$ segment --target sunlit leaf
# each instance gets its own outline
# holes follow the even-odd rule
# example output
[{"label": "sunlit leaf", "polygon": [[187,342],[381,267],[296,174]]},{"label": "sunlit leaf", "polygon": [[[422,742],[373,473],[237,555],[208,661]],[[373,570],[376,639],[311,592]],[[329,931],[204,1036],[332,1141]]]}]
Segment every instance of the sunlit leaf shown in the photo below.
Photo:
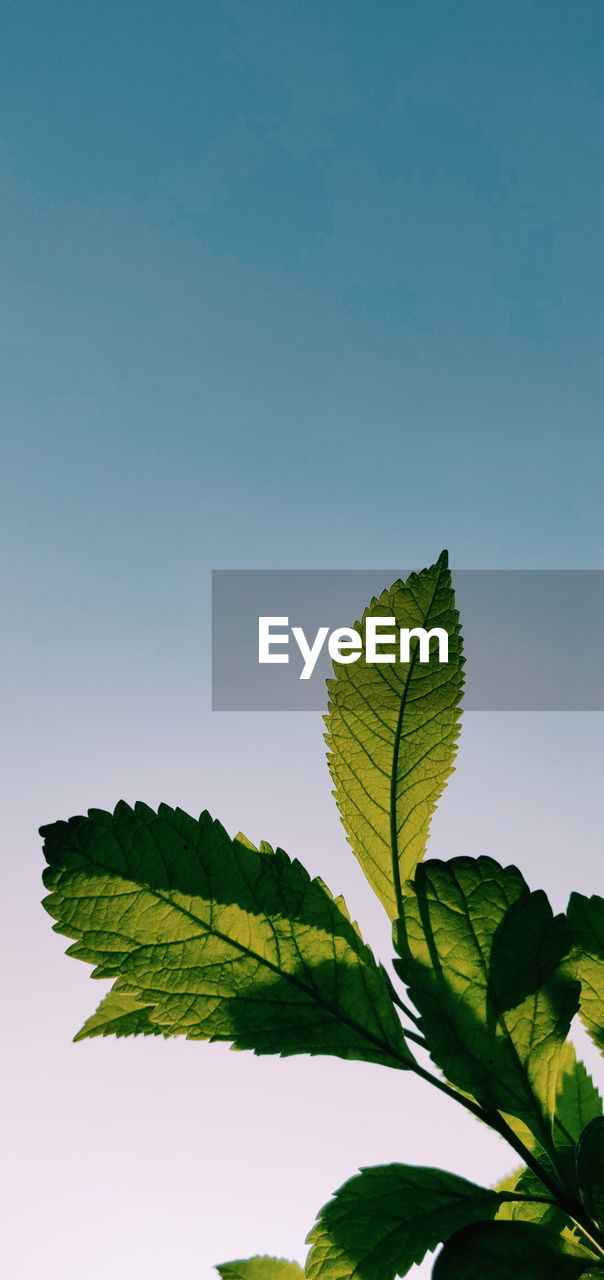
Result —
[{"label": "sunlit leaf", "polygon": [[602,1100],[598,1090],[582,1062],[577,1060],[574,1048],[571,1042],[566,1042],[560,1057],[555,1116],[555,1134],[560,1145],[576,1144],[584,1130],[591,1121],[602,1115]]},{"label": "sunlit leaf", "polygon": [[[577,1141],[590,1121],[602,1115],[602,1100],[583,1063],[577,1060],[572,1042],[567,1041],[561,1050],[552,1136],[558,1167],[562,1168],[569,1182],[578,1191],[575,1166]],[[571,1220],[552,1204],[536,1202],[511,1201],[503,1203],[497,1214],[498,1219],[529,1221],[548,1225],[574,1238],[574,1230]],[[532,1171],[522,1165],[498,1185],[495,1190],[510,1191],[515,1190],[523,1195],[547,1197],[551,1195]],[[556,1174],[550,1151],[545,1151],[525,1124],[508,1114],[506,1119],[522,1142],[548,1172]]]},{"label": "sunlit leaf", "polygon": [[567,914],[568,924],[577,949],[574,957],[576,973],[581,982],[580,1015],[592,1039],[600,1051],[604,1053],[604,898],[595,895],[589,898],[574,892],[570,898]]},{"label": "sunlit leaf", "polygon": [[[56,929],[77,940],[68,953],[96,965],[95,976],[116,978],[112,996],[127,994],[149,1008],[148,1019],[165,1034],[227,1041],[260,1053],[327,1053],[405,1068],[411,1060],[382,972],[347,916],[344,904],[282,851],[256,850],[229,835],[205,813],[197,820],[162,805],[157,814],[140,803],[133,810],[121,802],[113,814],[97,811],[43,828],[48,865],[44,880],[51,893],[44,904],[57,921]],[[95,1034],[99,1011],[81,1034]]]},{"label": "sunlit leaf", "polygon": [[302,1269],[297,1263],[278,1258],[257,1256],[249,1259],[236,1261],[218,1265],[216,1269],[222,1280],[303,1280],[304,1274]]},{"label": "sunlit leaf", "polygon": [[393,585],[372,601],[355,629],[363,634],[367,617],[389,617],[395,620],[392,633],[401,628],[443,628],[449,635],[448,663],[440,663],[435,653],[426,664],[420,661],[417,644],[413,645],[409,662],[388,664],[366,662],[364,652],[353,665],[334,664],[335,679],[328,681],[329,707],[326,722],[329,765],[335,789],[334,794],[350,844],[372,886],[393,919],[400,914],[403,888],[425,851],[432,814],[454,765],[463,681],[461,635],[447,558],[444,552],[434,566]]},{"label": "sunlit leaf", "polygon": [[119,1037],[134,1035],[162,1035],[162,1027],[151,1021],[150,1015],[154,1005],[143,1004],[133,995],[125,991],[116,990],[112,988],[100,1003],[96,1011],[87,1021],[75,1037],[75,1040],[112,1035]]}]

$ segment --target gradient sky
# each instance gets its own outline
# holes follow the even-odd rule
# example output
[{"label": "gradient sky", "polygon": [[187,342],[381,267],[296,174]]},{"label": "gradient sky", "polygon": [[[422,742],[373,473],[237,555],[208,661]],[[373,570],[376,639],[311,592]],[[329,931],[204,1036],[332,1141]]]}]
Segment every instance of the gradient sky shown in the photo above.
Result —
[{"label": "gradient sky", "polygon": [[[271,1060],[200,1044],[96,1041],[74,1047],[70,1039],[101,995],[41,912],[38,824],[124,798],[210,808],[230,828],[282,844],[345,895],[378,947],[387,948],[387,930],[339,830],[322,755],[320,716],[209,713],[209,574],[212,568],[423,566],[447,545],[457,567],[598,567],[602,566],[603,382],[604,11],[598,0],[463,0],[228,3],[4,0],[0,82],[3,563],[3,847],[8,1166],[9,1274],[53,1280],[210,1279],[212,1263],[262,1250],[300,1258],[317,1207],[358,1165],[396,1159],[448,1166],[473,1178],[495,1178],[514,1163],[499,1141],[398,1073],[334,1060]],[[595,891],[601,866],[602,719],[599,715],[468,715],[457,771],[434,824],[434,854],[488,853],[519,865],[562,906],[570,886]]]}]

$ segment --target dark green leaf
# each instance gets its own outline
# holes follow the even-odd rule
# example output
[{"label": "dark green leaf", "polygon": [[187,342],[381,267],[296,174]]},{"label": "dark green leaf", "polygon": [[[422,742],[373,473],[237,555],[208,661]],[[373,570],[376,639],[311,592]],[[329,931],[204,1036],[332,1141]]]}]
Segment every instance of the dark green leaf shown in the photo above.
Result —
[{"label": "dark green leaf", "polygon": [[404,1276],[412,1265],[463,1224],[494,1216],[500,1202],[497,1192],[480,1187],[452,1174],[435,1169],[393,1164],[364,1169],[340,1188],[322,1210],[308,1238],[312,1246],[306,1264],[306,1280],[375,1280],[392,1280],[396,1275]]},{"label": "dark green leaf", "polygon": [[[546,957],[555,965],[559,949],[551,943],[556,924],[542,894],[531,894],[516,867],[503,868],[489,858],[456,858],[446,863],[432,860],[418,867],[414,893],[405,897],[404,918],[395,930],[399,961],[395,962],[421,1015],[421,1025],[433,1058],[454,1085],[475,1097],[485,1108],[499,1109],[523,1121],[539,1141],[548,1148],[564,1042],[577,1006],[578,985],[559,971],[547,972]],[[506,993],[505,964],[516,949],[541,957],[529,981],[523,984],[516,962],[513,966],[510,993]]]},{"label": "dark green leaf", "polygon": [[567,917],[573,940],[579,952],[575,954],[576,973],[581,983],[580,1015],[592,1039],[600,1051],[604,1053],[604,898],[595,895],[589,898],[577,893],[572,893],[569,903]]},{"label": "dark green leaf", "polygon": [[112,815],[99,810],[43,829],[47,862],[45,882],[52,892],[45,904],[58,923],[54,928],[77,940],[68,953],[96,965],[95,977],[116,977],[112,996],[127,994],[149,1008],[148,1019],[165,1034],[232,1041],[237,1048],[252,1048],[258,1053],[327,1053],[403,1067],[412,1062],[381,970],[346,914],[345,905],[282,851],[257,851],[240,840],[230,840],[222,826],[203,813],[199,821],[161,805],[158,815],[141,803],[133,810],[121,802]]},{"label": "dark green leaf", "polygon": [[600,1225],[604,1225],[604,1118],[599,1117],[591,1121],[581,1136],[577,1149],[577,1174],[584,1204],[593,1220]]},{"label": "dark green leaf", "polygon": [[231,1262],[219,1265],[216,1269],[222,1280],[303,1280],[304,1274],[302,1269],[297,1263],[272,1257],[255,1257],[249,1259]]},{"label": "dark green leaf", "polygon": [[546,894],[540,890],[519,897],[508,910],[493,937],[490,960],[489,985],[495,1008],[502,1013],[519,1005],[530,995],[536,993],[547,981],[571,950],[571,936],[563,916],[554,917]]},{"label": "dark green leaf", "polygon": [[589,1273],[594,1264],[589,1254],[551,1232],[533,1224],[524,1222],[481,1222],[463,1228],[450,1238],[437,1257],[432,1274],[433,1280],[496,1280],[574,1280]]},{"label": "dark green leaf", "polygon": [[372,886],[393,919],[401,913],[402,887],[425,852],[432,814],[454,765],[463,681],[461,635],[445,551],[434,566],[393,585],[371,603],[355,629],[363,634],[367,617],[394,617],[396,628],[443,628],[449,634],[449,662],[440,664],[435,653],[427,664],[419,661],[416,644],[407,663],[371,664],[362,656],[352,665],[334,665],[335,679],[328,681],[329,708],[326,720],[329,765],[335,788],[334,794],[350,844]]}]

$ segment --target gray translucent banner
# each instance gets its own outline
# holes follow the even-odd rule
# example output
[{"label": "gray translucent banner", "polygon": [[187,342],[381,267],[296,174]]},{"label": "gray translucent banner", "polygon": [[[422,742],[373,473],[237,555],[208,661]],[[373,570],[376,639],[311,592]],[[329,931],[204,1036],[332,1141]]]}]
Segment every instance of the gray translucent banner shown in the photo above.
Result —
[{"label": "gray translucent banner", "polygon": [[[466,668],[465,710],[579,710],[604,710],[604,570],[465,570],[454,572],[453,579],[463,627]],[[352,627],[371,599],[408,572],[380,570],[219,570],[212,574],[212,705],[214,710],[325,710],[326,702],[325,678],[333,673],[326,643],[309,680],[299,679],[303,660],[291,636],[291,627],[301,627],[311,642],[320,627]],[[260,617],[288,618],[290,635],[288,663],[260,665],[258,635]],[[286,652],[285,646],[276,646],[270,652]]]}]

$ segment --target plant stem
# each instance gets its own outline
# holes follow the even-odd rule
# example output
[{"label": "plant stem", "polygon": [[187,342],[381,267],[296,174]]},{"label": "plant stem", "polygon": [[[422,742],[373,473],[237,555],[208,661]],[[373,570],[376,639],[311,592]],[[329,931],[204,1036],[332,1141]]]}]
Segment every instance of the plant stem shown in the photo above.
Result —
[{"label": "plant stem", "polygon": [[477,1118],[489,1123],[486,1114],[480,1106],[471,1099],[460,1094],[451,1086],[414,1061],[412,1068],[417,1075],[463,1106],[468,1110]]},{"label": "plant stem", "polygon": [[[507,1203],[515,1202],[544,1204],[554,1208],[561,1208],[551,1198],[534,1195],[525,1195],[513,1192],[499,1192],[500,1197]],[[602,1255],[602,1249],[591,1233],[585,1226],[578,1222],[571,1214],[567,1214],[575,1224],[576,1228],[585,1239],[586,1246],[592,1252],[596,1249],[598,1255]]]},{"label": "plant stem", "polygon": [[573,1197],[560,1205],[566,1214],[570,1216],[579,1229],[588,1239],[590,1243],[600,1256],[604,1259],[604,1234],[585,1212],[581,1203]]},{"label": "plant stem", "polygon": [[489,1111],[460,1093],[416,1062],[413,1070],[422,1078],[471,1112],[474,1116],[493,1129],[511,1145],[516,1152],[554,1197],[556,1203],[560,1203],[559,1197],[561,1189],[543,1168],[538,1161],[517,1137],[497,1111]]},{"label": "plant stem", "polygon": [[390,976],[384,966],[381,966],[389,988],[390,995],[394,1002],[402,1011],[416,1026],[420,1026],[420,1017],[409,1007],[405,1003],[399,995],[392,981]]},{"label": "plant stem", "polygon": [[534,1203],[545,1204],[554,1208],[558,1207],[551,1197],[535,1195],[526,1195],[521,1193],[500,1191],[498,1193],[502,1200],[507,1203],[511,1202]]},{"label": "plant stem", "polygon": [[487,1123],[505,1139],[554,1197],[557,1204],[560,1204],[560,1195],[563,1190],[561,1180],[557,1182],[543,1167],[534,1155],[517,1136],[511,1127],[498,1111],[488,1114]]},{"label": "plant stem", "polygon": [[461,1105],[472,1114],[504,1138],[550,1193],[552,1199],[547,1197],[515,1195],[511,1193],[504,1193],[504,1199],[526,1200],[555,1205],[568,1217],[572,1220],[597,1251],[599,1257],[604,1258],[604,1235],[586,1215],[581,1204],[572,1197],[567,1197],[564,1187],[553,1179],[533,1154],[520,1140],[499,1112],[486,1109],[457,1091],[451,1086],[415,1062],[413,1069],[416,1074]]},{"label": "plant stem", "polygon": [[410,1029],[404,1028],[404,1032],[406,1039],[410,1040],[418,1044],[421,1048],[427,1049],[427,1043],[423,1037],[417,1034]]}]

